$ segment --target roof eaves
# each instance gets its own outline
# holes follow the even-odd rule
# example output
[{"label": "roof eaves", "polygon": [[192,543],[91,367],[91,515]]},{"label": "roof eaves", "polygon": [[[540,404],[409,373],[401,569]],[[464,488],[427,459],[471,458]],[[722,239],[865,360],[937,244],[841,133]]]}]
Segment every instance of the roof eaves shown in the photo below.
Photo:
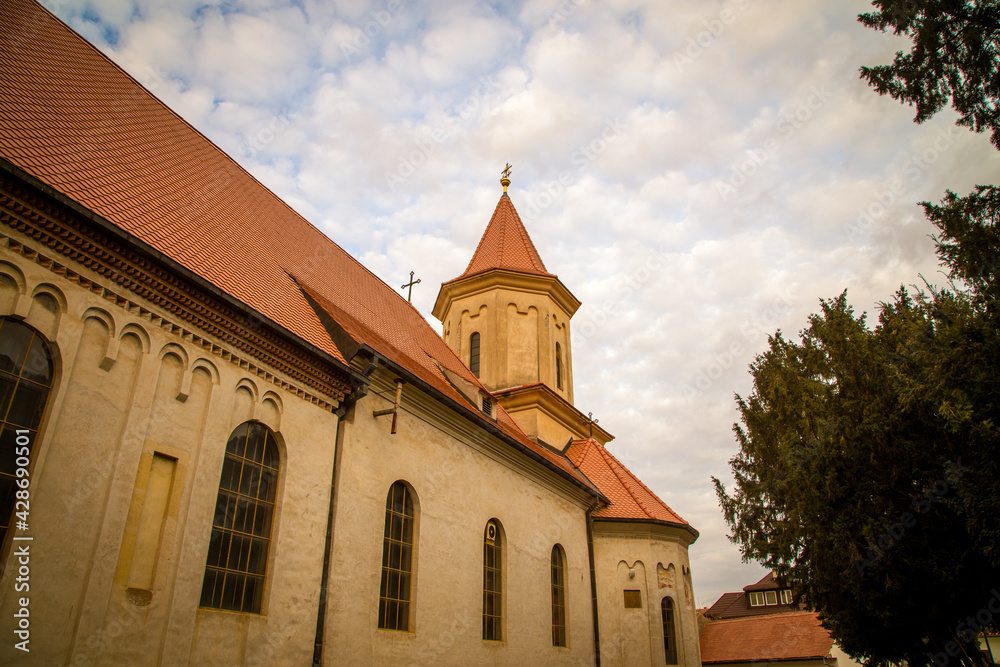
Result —
[{"label": "roof eaves", "polygon": [[366,344],[362,344],[361,348],[374,357],[387,368],[404,377],[407,382],[414,385],[456,411],[456,412],[514,448],[575,485],[596,499],[605,502],[609,502],[590,482],[585,476],[581,479],[556,465],[511,436],[496,424],[468,405],[463,405],[419,378],[407,369],[387,358]]},{"label": "roof eaves", "polygon": [[90,221],[102,232],[107,234],[192,284],[222,301],[227,305],[247,315],[249,320],[256,322],[295,345],[322,359],[352,377],[354,373],[345,362],[320,349],[238,299],[117,225],[12,163],[0,155],[0,169],[80,216]]},{"label": "roof eaves", "polygon": [[691,524],[674,522],[660,519],[650,518],[607,517],[599,516],[594,515],[594,522],[599,521],[609,523],[634,523],[658,525],[669,527],[684,529],[694,537],[693,541],[698,539],[700,534]]},{"label": "roof eaves", "polygon": [[790,657],[766,658],[741,659],[727,660],[717,660],[701,661],[705,665],[711,664],[716,665],[723,665],[728,664],[741,665],[750,662],[756,663],[761,662],[783,663],[807,661],[827,658],[829,655],[816,654],[812,656]]},{"label": "roof eaves", "polygon": [[347,331],[343,325],[316,300],[307,288],[292,275],[286,272],[290,279],[295,283],[329,335],[332,342],[347,362],[348,365],[361,348],[361,344]]}]

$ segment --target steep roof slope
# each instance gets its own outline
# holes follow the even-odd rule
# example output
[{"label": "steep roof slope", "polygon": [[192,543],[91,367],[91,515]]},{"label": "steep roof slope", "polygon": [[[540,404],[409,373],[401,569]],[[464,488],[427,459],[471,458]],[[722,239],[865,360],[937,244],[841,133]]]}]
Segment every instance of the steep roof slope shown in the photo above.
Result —
[{"label": "steep roof slope", "polygon": [[718,619],[747,616],[751,610],[755,610],[760,608],[749,608],[747,604],[745,593],[734,592],[724,593],[712,606],[705,610],[704,615],[708,618]]},{"label": "steep roof slope", "polygon": [[463,274],[455,280],[493,269],[502,269],[544,276],[553,276],[546,269],[537,251],[509,197],[505,192],[501,197],[468,266]]},{"label": "steep roof slope", "polygon": [[[356,342],[371,347],[479,420],[485,420],[445,378],[435,361],[481,388],[478,381],[429,325],[423,317],[403,298],[251,176],[234,161],[76,33],[31,0],[0,0],[0,41],[5,47],[0,63],[0,156],[342,363],[347,363],[305,293],[310,293]],[[534,444],[501,409],[496,423],[505,435],[589,489],[588,485],[564,458]]]},{"label": "steep roof slope", "polygon": [[769,572],[757,582],[753,584],[744,587],[743,591],[749,591],[775,590],[781,588],[773,576],[773,572]]},{"label": "steep roof slope", "polygon": [[648,488],[600,443],[592,439],[572,441],[565,453],[568,459],[610,500],[610,504],[593,512],[594,518],[642,520],[652,520],[682,526],[697,535],[696,531]]},{"label": "steep roof slope", "polygon": [[704,628],[700,640],[702,664],[737,663],[824,658],[830,654],[833,642],[827,630],[823,628],[816,613],[810,612],[802,612],[712,621]]}]

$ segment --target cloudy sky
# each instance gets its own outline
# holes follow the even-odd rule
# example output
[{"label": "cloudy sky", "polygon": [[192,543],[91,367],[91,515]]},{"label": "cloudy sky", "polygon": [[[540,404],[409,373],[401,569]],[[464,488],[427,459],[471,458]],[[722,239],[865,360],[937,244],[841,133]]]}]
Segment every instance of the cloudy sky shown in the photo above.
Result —
[{"label": "cloudy sky", "polygon": [[873,311],[902,284],[942,280],[918,201],[940,199],[948,187],[964,195],[977,183],[996,183],[1000,161],[986,138],[955,127],[949,111],[918,127],[911,109],[871,91],[858,77],[858,66],[886,63],[906,42],[861,27],[855,17],[869,7],[863,0],[538,0],[527,2],[432,0],[235,0],[214,4],[188,0],[43,0],[47,6],[394,288],[416,271],[415,305],[428,317],[440,283],[462,273],[501,193],[499,175],[506,161],[514,165],[510,195],[546,264],[584,304],[572,322],[576,405],[617,436],[609,449],[702,534],[691,550],[697,604],[704,605],[763,576],[729,541],[709,476],[730,480],[728,461],[736,452],[734,395],[750,393],[749,364],[775,330],[796,334],[819,303],[846,290],[857,311]]}]

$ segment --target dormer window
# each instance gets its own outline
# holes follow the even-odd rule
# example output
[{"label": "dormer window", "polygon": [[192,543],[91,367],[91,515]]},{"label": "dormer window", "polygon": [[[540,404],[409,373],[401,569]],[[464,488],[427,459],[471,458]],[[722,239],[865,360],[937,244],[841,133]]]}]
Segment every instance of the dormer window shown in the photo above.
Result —
[{"label": "dormer window", "polygon": [[766,605],[771,606],[777,604],[777,591],[773,590],[768,590],[764,592],[765,597]]},{"label": "dormer window", "polygon": [[780,596],[781,604],[792,604],[792,593],[791,589],[784,589],[780,591]]},{"label": "dormer window", "polygon": [[754,591],[749,593],[750,606],[755,607],[760,606],[764,606],[764,597],[763,592],[758,591]]}]

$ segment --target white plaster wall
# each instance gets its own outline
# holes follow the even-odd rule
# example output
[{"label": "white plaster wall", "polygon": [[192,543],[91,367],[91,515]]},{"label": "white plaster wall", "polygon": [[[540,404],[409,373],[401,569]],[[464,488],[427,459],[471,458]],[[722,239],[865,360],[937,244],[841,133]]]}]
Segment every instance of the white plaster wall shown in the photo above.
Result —
[{"label": "white plaster wall", "polygon": [[[673,598],[677,641],[679,646],[677,665],[693,666],[700,665],[699,635],[693,597],[685,591],[683,568],[689,568],[688,545],[691,540],[690,534],[675,528],[643,523],[606,522],[594,520],[594,547],[599,616],[599,633],[602,667],[664,664],[661,600],[668,596]],[[625,609],[624,604],[624,589],[642,591],[642,609]],[[659,565],[666,569],[674,563],[676,576],[673,586],[663,585],[657,574]],[[630,570],[636,574],[629,578]]]},{"label": "white plaster wall", "polygon": [[[404,386],[403,403],[396,435],[389,435],[391,417],[372,418],[372,411],[387,408],[393,391],[388,376],[373,384],[373,393],[357,403],[352,423],[347,423],[340,472],[324,653],[325,665],[415,664],[420,665],[594,665],[591,600],[585,517],[588,497],[503,444],[497,453],[490,449],[498,444],[480,432],[462,433],[467,423],[454,417],[438,422],[431,413],[435,407],[414,386]],[[415,620],[410,633],[377,629],[377,619],[386,493],[396,480],[404,480],[414,489],[418,505],[413,600]],[[483,532],[491,517],[500,520],[504,531],[504,642],[483,641],[482,637]],[[565,550],[569,647],[561,648],[551,646],[550,556],[556,542]],[[534,480],[520,466],[536,471]]]},{"label": "white plaster wall", "polygon": [[[49,337],[57,368],[55,384],[33,453],[31,495],[30,654],[15,650],[11,641],[0,642],[0,664],[46,665],[144,664],[309,665],[313,648],[337,422],[336,416],[175,334],[8,250],[0,247],[0,274],[5,274],[1,314],[21,316]],[[278,507],[273,526],[263,613],[256,615],[198,609],[226,440],[236,424],[253,417],[274,427],[282,444]],[[124,595],[129,555],[122,546],[142,455],[159,450],[177,459],[175,511],[164,521],[151,601],[138,607]],[[17,569],[9,561],[0,580],[0,616],[10,619],[23,593],[14,590]],[[54,314],[31,304],[38,289],[54,295],[60,310]]]}]

